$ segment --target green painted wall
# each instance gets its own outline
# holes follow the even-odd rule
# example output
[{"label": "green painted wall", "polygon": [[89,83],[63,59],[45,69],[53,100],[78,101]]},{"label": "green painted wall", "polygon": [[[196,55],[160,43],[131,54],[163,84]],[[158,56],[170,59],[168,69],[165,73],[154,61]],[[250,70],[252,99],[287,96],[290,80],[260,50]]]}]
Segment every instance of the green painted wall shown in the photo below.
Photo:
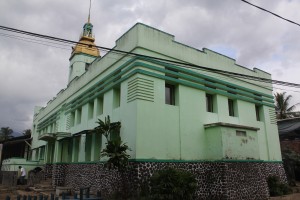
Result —
[{"label": "green painted wall", "polygon": [[36,167],[40,167],[43,165],[37,161],[27,161],[26,159],[22,158],[9,158],[11,159],[6,159],[2,161],[1,171],[19,171],[19,166],[21,166],[25,168],[26,172],[26,177],[28,177],[28,172]]},{"label": "green painted wall", "polygon": [[[207,159],[210,160],[219,159],[248,160],[260,160],[259,152],[259,148],[257,136],[257,132],[249,130],[239,128],[221,127],[214,127],[210,128],[207,128],[206,133],[205,131],[206,137],[206,141],[208,142],[206,151]],[[244,135],[237,135],[236,130],[243,131],[247,134]]]},{"label": "green painted wall", "polygon": [[[276,122],[274,118],[274,111],[271,85],[266,83],[255,83],[254,81],[239,79],[197,69],[188,69],[164,63],[151,59],[136,57],[127,57],[110,52],[101,58],[97,58],[81,76],[70,82],[67,88],[60,91],[55,98],[48,102],[47,106],[36,112],[34,119],[33,148],[37,148],[48,143],[38,140],[38,136],[49,132],[60,133],[81,134],[72,139],[72,162],[96,161],[99,156],[100,149],[105,146],[105,138],[91,136],[86,137],[86,131],[93,129],[98,118],[104,120],[105,116],[110,115],[112,121],[118,121],[122,123],[121,136],[131,149],[130,154],[133,159],[184,160],[226,159],[226,155],[235,159],[260,159],[266,161],[280,161],[281,157]],[[201,51],[176,42],[173,36],[142,24],[137,24],[116,41],[115,49],[143,54],[177,61],[186,62],[211,68],[239,73],[264,78],[271,78],[270,74],[257,69],[251,70],[236,64],[235,60],[206,49]],[[205,125],[219,122],[254,127],[259,131],[247,131],[247,142],[241,143],[240,139],[233,136],[236,130],[222,127],[204,129]],[[165,83],[175,84],[175,105],[165,105]],[[63,162],[60,156],[66,154],[64,146],[58,140],[55,144],[53,162]],[[213,94],[214,98],[214,112],[206,112],[206,93]],[[229,116],[228,107],[228,97],[234,100],[236,113],[234,117]],[[261,106],[261,121],[256,121],[255,104]],[[84,55],[74,55],[73,59],[84,60]],[[49,157],[46,162],[52,161]],[[233,149],[229,155],[229,149]]]},{"label": "green painted wall", "polygon": [[95,57],[84,54],[77,54],[73,56],[72,57],[70,61],[69,77],[69,81],[67,82],[71,82],[77,75],[78,77],[85,73],[86,69],[87,66],[95,60]]}]

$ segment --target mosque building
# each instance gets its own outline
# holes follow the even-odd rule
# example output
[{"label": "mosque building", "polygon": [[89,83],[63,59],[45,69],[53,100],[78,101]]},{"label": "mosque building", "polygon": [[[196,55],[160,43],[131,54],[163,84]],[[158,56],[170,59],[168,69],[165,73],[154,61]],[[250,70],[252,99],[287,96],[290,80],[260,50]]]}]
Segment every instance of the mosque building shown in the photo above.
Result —
[{"label": "mosque building", "polygon": [[69,186],[73,188],[88,186],[95,190],[110,193],[116,189],[120,177],[116,171],[104,169],[105,158],[100,158],[100,152],[105,146],[106,141],[103,136],[92,131],[97,125],[97,120],[109,116],[112,122],[121,122],[120,137],[130,148],[130,172],[127,179],[129,189],[134,192],[157,170],[168,166],[188,170],[194,174],[198,182],[197,195],[207,199],[261,199],[269,197],[266,178],[271,175],[278,175],[282,181],[286,179],[281,156],[271,83],[259,81],[262,79],[271,79],[271,75],[257,68],[251,69],[238,65],[235,60],[208,49],[199,50],[176,41],[173,35],[141,23],[136,24],[116,40],[116,46],[101,57],[93,33],[93,26],[88,18],[78,44],[74,46],[70,59],[68,85],[43,107],[35,107],[32,132],[31,162],[35,162],[44,167],[47,178],[52,178],[53,186]]}]

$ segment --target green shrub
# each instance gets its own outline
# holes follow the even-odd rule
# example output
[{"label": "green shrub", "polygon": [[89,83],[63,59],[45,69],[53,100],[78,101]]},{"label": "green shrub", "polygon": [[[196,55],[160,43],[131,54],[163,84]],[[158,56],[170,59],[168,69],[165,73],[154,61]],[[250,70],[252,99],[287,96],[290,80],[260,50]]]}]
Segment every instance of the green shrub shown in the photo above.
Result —
[{"label": "green shrub", "polygon": [[123,171],[127,169],[130,156],[130,155],[126,152],[132,150],[126,145],[127,144],[122,142],[120,135],[121,122],[112,122],[110,121],[110,117],[109,114],[106,118],[105,116],[105,122],[100,119],[97,120],[98,125],[94,130],[97,134],[101,134],[102,135],[106,138],[107,142],[106,141],[106,146],[102,151],[101,150],[100,157],[108,157],[108,159],[104,166],[108,167],[109,169],[113,168],[117,168],[119,171]]},{"label": "green shrub", "polygon": [[289,194],[292,192],[291,188],[286,184],[281,183],[278,177],[276,176],[269,176],[267,180],[268,185],[269,189],[270,196],[280,196],[284,195]]},{"label": "green shrub", "polygon": [[116,168],[120,171],[124,170],[127,168],[128,164],[128,160],[130,157],[131,156],[127,154],[127,150],[130,150],[128,146],[124,143],[122,143],[121,138],[113,140],[107,142],[106,144],[106,148],[104,148],[101,152],[101,157],[108,157],[108,159],[104,166],[108,167],[110,169],[115,167]]},{"label": "green shrub", "polygon": [[197,183],[196,180],[193,175],[189,172],[177,169],[170,168],[155,172],[151,178],[150,179],[150,187],[151,185],[150,195],[152,199],[167,200],[180,200],[184,199],[186,200],[193,199],[197,187]]}]

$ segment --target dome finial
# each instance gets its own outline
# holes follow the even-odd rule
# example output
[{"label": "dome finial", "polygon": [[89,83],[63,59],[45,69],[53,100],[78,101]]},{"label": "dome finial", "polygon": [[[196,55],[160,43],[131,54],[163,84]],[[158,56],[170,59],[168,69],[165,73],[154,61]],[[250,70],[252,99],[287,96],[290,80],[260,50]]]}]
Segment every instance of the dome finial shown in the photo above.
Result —
[{"label": "dome finial", "polygon": [[89,11],[88,18],[88,22],[84,24],[83,29],[82,37],[83,36],[89,37],[93,38],[92,32],[93,26],[90,22],[91,5],[91,0],[90,1]]},{"label": "dome finial", "polygon": [[74,47],[72,52],[71,57],[73,57],[73,55],[80,53],[82,53],[90,55],[97,57],[100,56],[100,53],[94,42],[95,40],[94,36],[93,35],[93,26],[90,22],[91,3],[91,0],[90,1],[89,11],[88,18],[88,22],[85,23],[83,27],[83,31],[80,37],[79,43]]},{"label": "dome finial", "polygon": [[88,23],[90,23],[90,17],[91,5],[91,0],[90,1],[89,12],[88,19]]}]

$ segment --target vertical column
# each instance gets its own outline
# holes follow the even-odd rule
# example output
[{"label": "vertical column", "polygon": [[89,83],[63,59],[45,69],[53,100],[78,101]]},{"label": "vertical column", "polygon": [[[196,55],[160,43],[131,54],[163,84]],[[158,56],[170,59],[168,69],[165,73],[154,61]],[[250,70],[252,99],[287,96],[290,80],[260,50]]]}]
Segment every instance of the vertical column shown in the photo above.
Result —
[{"label": "vertical column", "polygon": [[78,123],[79,117],[82,117],[80,116],[79,115],[79,111],[80,110],[76,109],[75,113],[74,122],[75,127]]},{"label": "vertical column", "polygon": [[91,161],[95,161],[96,159],[96,152],[97,154],[96,149],[96,133],[93,133],[92,135],[91,150]]},{"label": "vertical column", "polygon": [[86,138],[86,134],[82,134],[80,139],[79,146],[79,150],[78,161],[80,162],[84,162],[85,160],[85,150]]},{"label": "vertical column", "polygon": [[72,148],[72,162],[78,162],[78,142],[79,138],[77,137],[75,137],[71,138],[73,139]]},{"label": "vertical column", "polygon": [[49,143],[48,141],[45,147],[45,153],[46,151],[44,161],[45,164],[49,163],[49,156],[50,148]]},{"label": "vertical column", "polygon": [[61,162],[61,143],[59,141],[55,141],[55,145],[54,156],[54,162]]}]

